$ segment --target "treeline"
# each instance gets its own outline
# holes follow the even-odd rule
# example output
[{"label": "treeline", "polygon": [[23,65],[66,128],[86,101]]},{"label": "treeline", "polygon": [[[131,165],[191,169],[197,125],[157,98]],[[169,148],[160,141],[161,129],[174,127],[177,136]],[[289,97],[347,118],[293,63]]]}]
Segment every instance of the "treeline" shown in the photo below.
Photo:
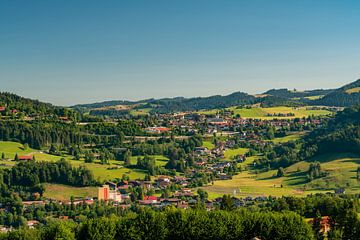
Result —
[{"label": "treeline", "polygon": [[40,149],[45,146],[48,146],[53,143],[62,145],[81,144],[84,142],[91,142],[95,141],[96,136],[86,135],[81,135],[78,129],[75,125],[57,122],[45,122],[39,121],[30,123],[26,122],[14,121],[0,121],[0,141],[18,141],[22,143],[26,143],[33,148]]},{"label": "treeline", "polygon": [[313,96],[325,95],[335,90],[326,90],[322,89],[303,91],[295,91],[297,90],[291,91],[285,88],[281,89],[273,89],[269,90],[263,94],[266,94],[282,98],[288,98],[286,99],[297,98],[301,98]]},{"label": "treeline", "polygon": [[92,172],[84,167],[81,166],[77,168],[76,167],[72,167],[70,163],[63,159],[55,162],[51,162],[27,161],[18,163],[10,169],[4,169],[2,173],[2,179],[4,184],[11,188],[12,187],[22,186],[23,187],[34,187],[41,183],[56,183],[69,185],[74,186],[87,186],[96,184]]},{"label": "treeline", "polygon": [[278,106],[297,107],[306,105],[302,102],[302,101],[290,99],[285,98],[276,96],[267,96],[257,100],[261,107],[273,107]]},{"label": "treeline", "polygon": [[87,220],[81,225],[71,222],[67,222],[57,221],[35,230],[20,230],[11,232],[7,234],[3,234],[0,239],[92,239],[96,240],[127,239],[231,239],[250,239],[257,237],[264,240],[271,239],[313,239],[313,234],[310,226],[299,215],[289,212],[280,213],[260,212],[250,212],[245,210],[229,212],[225,211],[214,211],[208,212],[201,210],[179,210],[171,208],[161,212],[148,209],[142,209],[136,213],[130,213],[120,217],[113,216]]},{"label": "treeline", "polygon": [[0,121],[0,141],[17,141],[22,143],[26,143],[33,148],[40,149],[55,144],[66,147],[72,145],[93,144],[112,145],[120,145],[124,139],[125,135],[133,135],[142,134],[143,132],[139,126],[134,121],[128,120],[121,120],[117,124],[97,123],[92,123],[84,126],[54,121],[34,121],[30,122],[22,121]]},{"label": "treeline", "polygon": [[348,90],[354,88],[360,87],[360,79],[356,81],[342,87],[326,95],[322,98],[317,100],[312,101],[312,104],[317,105],[335,106],[342,107],[349,107],[360,104],[360,92],[355,92],[351,93],[345,92]]},{"label": "treeline", "polygon": [[318,194],[316,195],[309,195],[305,198],[291,197],[284,197],[268,201],[262,208],[267,210],[280,212],[289,211],[295,212],[307,218],[313,218],[312,227],[315,235],[315,239],[321,240],[326,239],[323,232],[320,231],[321,227],[320,224],[323,215],[329,218],[328,224],[330,225],[330,230],[327,234],[327,239],[331,240],[346,239],[360,239],[359,230],[360,232],[360,220],[358,217],[358,213],[360,209],[359,195],[350,196],[350,195],[337,196],[331,195]]},{"label": "treeline", "polygon": [[15,110],[19,112],[25,113],[30,116],[49,116],[68,117],[72,119],[75,119],[80,117],[78,113],[63,107],[57,107],[52,105],[52,104],[40,102],[41,101],[26,98],[18,96],[18,95],[6,92],[0,92],[0,106],[5,107],[7,112],[11,110]]}]

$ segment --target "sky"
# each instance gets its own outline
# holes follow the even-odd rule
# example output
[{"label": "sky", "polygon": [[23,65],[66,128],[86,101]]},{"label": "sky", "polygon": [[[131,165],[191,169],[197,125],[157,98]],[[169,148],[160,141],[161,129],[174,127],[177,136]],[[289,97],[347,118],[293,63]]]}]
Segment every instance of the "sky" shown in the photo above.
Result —
[{"label": "sky", "polygon": [[273,88],[307,89],[322,88],[335,88],[360,78],[360,1],[356,0],[293,0],[113,0],[63,0],[59,1],[39,0],[0,0],[0,91],[7,91],[59,105],[69,105],[109,100],[134,100],[152,98],[183,96],[187,97],[198,96],[223,95],[238,91],[260,93]]}]

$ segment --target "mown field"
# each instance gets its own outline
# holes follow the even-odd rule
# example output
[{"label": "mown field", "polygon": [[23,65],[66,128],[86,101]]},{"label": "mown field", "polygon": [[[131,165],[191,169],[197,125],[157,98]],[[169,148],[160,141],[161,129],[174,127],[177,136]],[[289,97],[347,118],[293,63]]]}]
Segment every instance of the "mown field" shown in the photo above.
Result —
[{"label": "mown field", "polygon": [[271,140],[273,143],[277,144],[291,141],[295,141],[299,139],[304,135],[305,135],[305,132],[295,132],[297,133],[293,133],[288,135],[284,137],[275,138]]},{"label": "mown field", "polygon": [[[263,119],[286,118],[299,118],[311,116],[327,115],[332,113],[329,111],[324,109],[318,110],[313,110],[309,109],[306,107],[299,107],[295,108],[280,106],[282,107],[278,107],[262,108],[258,107],[247,109],[249,108],[238,108],[234,107],[230,108],[229,109],[233,111],[235,116],[239,114],[242,118],[253,118]],[[285,117],[271,116],[267,116],[269,115],[284,114],[288,114],[291,113],[295,115],[293,116]]]},{"label": "mown field", "polygon": [[58,184],[45,184],[45,188],[46,190],[44,194],[44,197],[48,198],[55,199],[62,201],[70,200],[71,197],[78,198],[94,197],[97,196],[97,187],[74,187]]},{"label": "mown field", "polygon": [[205,147],[210,150],[216,147],[215,146],[211,141],[203,141],[203,145],[201,146]]},{"label": "mown field", "polygon": [[346,90],[346,93],[352,94],[353,93],[359,93],[360,91],[360,87],[355,87],[357,88],[353,88]]},{"label": "mown field", "polygon": [[143,108],[139,109],[132,109],[130,112],[131,115],[133,116],[137,116],[148,115],[149,113],[152,109],[150,108]]},{"label": "mown field", "polygon": [[246,148],[238,148],[236,149],[229,149],[225,150],[224,155],[225,159],[233,159],[235,156],[240,155],[244,155],[250,150]]},{"label": "mown field", "polygon": [[[329,115],[331,112],[325,109],[313,110],[306,107],[298,107],[296,108],[281,106],[279,107],[273,107],[265,108],[259,107],[245,108],[231,107],[226,109],[234,112],[233,116],[239,115],[243,118],[266,119],[272,119],[277,118],[282,119],[301,118],[311,116]],[[203,111],[198,112],[201,114],[216,114],[220,109],[213,109],[215,110]],[[287,114],[293,112],[294,116],[279,117],[277,116],[270,116],[268,115],[281,114]]]},{"label": "mown field", "polygon": [[360,157],[349,154],[330,154],[317,157],[311,161],[320,161],[322,170],[329,172],[329,175],[323,178],[316,179],[310,182],[307,180],[307,173],[310,163],[302,161],[291,166],[285,169],[286,173],[284,177],[275,177],[277,170],[273,170],[266,172],[259,172],[252,169],[253,159],[249,158],[242,165],[246,164],[248,169],[235,176],[231,180],[219,181],[214,182],[214,185],[204,187],[205,190],[208,191],[210,196],[217,197],[226,194],[233,194],[235,190],[237,196],[281,196],[285,195],[302,196],[313,193],[322,192],[334,192],[334,188],[345,187],[347,193],[360,193],[360,185],[356,179],[356,170],[360,165]]}]

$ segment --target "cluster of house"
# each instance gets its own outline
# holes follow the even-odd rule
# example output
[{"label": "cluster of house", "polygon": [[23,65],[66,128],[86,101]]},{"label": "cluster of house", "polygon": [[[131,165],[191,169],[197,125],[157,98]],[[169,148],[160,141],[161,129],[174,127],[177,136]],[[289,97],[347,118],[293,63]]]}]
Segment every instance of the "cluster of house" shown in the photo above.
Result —
[{"label": "cluster of house", "polygon": [[[204,130],[208,134],[212,134],[220,132],[222,135],[227,134],[235,134],[233,130],[242,127],[257,127],[265,125],[268,125],[276,127],[288,127],[295,123],[295,121],[290,119],[261,119],[239,118],[234,118],[229,112],[213,115],[207,115],[189,112],[185,113],[163,114],[156,115],[158,123],[166,125],[168,127],[149,127],[144,130],[150,134],[160,134],[168,132],[174,129],[179,129],[187,134],[193,134],[197,132],[201,129]],[[320,125],[322,120],[309,118],[301,118],[296,120],[296,124],[305,125]],[[284,114],[287,116],[292,116],[292,114]],[[279,116],[283,116],[280,113]]]},{"label": "cluster of house", "polygon": [[145,129],[146,132],[150,134],[159,134],[166,133],[170,131],[170,128],[164,127],[149,127]]},{"label": "cluster of house", "polygon": [[[98,192],[97,201],[106,201],[125,207],[131,206],[131,202],[128,194],[124,194],[124,190],[127,190],[131,186],[138,185],[148,189],[152,187],[163,188],[169,183],[186,181],[186,179],[182,177],[174,178],[167,176],[160,176],[153,185],[149,182],[145,181],[124,181],[118,184],[109,182],[98,188]],[[192,189],[184,187],[172,193],[171,197],[149,196],[145,196],[141,199],[136,201],[140,206],[148,206],[160,208],[170,205],[185,209],[190,207],[198,202],[198,196],[194,193]],[[267,197],[261,196],[257,197],[247,197],[242,199],[234,197],[232,198],[236,207],[239,207],[251,204],[255,202],[262,202],[267,200]],[[213,200],[207,200],[205,204],[208,210],[212,210],[222,202],[222,198],[217,198]],[[86,204],[90,204],[94,201],[87,200]],[[74,205],[82,201],[73,202]],[[127,198],[130,201],[126,201]]]},{"label": "cluster of house", "polygon": [[[4,106],[0,106],[0,113],[6,112],[7,108]],[[11,109],[10,112],[13,113],[17,113],[18,112],[17,109]]]}]

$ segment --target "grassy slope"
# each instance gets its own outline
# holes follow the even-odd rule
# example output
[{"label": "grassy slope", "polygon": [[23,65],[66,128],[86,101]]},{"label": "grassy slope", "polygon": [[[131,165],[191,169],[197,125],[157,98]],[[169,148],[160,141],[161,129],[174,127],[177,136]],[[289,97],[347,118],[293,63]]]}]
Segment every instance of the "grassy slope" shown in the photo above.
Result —
[{"label": "grassy slope", "polygon": [[[89,169],[93,171],[95,178],[101,180],[111,180],[115,178],[121,178],[123,174],[127,174],[131,179],[143,179],[146,173],[142,170],[138,169],[131,169],[124,167],[122,161],[111,160],[109,165],[105,165],[99,164],[99,161],[95,161],[95,163],[86,163],[82,160],[73,160],[71,156],[56,156],[40,152],[40,151],[30,148],[26,150],[23,150],[23,145],[19,143],[11,142],[0,142],[0,154],[4,151],[6,158],[14,159],[15,154],[22,155],[34,155],[37,161],[55,161],[64,158],[69,161],[73,166],[77,166],[84,165]],[[161,166],[165,165],[167,160],[164,156],[155,156],[157,163]],[[16,163],[13,161],[6,161],[0,160],[1,167],[10,167]],[[134,165],[136,162],[136,157],[134,157]],[[115,167],[119,167],[115,169],[108,169]]]},{"label": "grassy slope", "polygon": [[143,108],[139,109],[132,109],[130,112],[131,115],[134,116],[139,116],[148,115],[149,113],[152,109],[150,108]]},{"label": "grassy slope", "polygon": [[[350,154],[331,154],[318,157],[314,159],[320,162],[322,169],[329,172],[328,176],[320,179],[316,179],[309,183],[307,180],[306,171],[308,170],[310,163],[302,161],[291,166],[286,169],[286,175],[280,178],[274,177],[276,170],[272,170],[267,172],[259,173],[253,170],[243,171],[231,180],[221,181],[216,181],[213,186],[204,187],[210,194],[210,196],[215,197],[225,194],[232,194],[235,189],[239,196],[245,196],[254,195],[252,196],[267,195],[277,196],[288,195],[301,196],[312,193],[321,192],[333,192],[333,189],[340,187],[345,187],[348,193],[360,193],[360,186],[356,179],[356,170],[360,165],[360,158]],[[251,168],[252,161],[248,158],[245,163]]]},{"label": "grassy slope", "polygon": [[346,93],[350,94],[353,93],[359,93],[360,91],[360,87],[355,87],[357,88],[354,88],[346,90]]},{"label": "grassy slope", "polygon": [[302,132],[296,132],[298,133],[290,134],[284,137],[276,138],[272,140],[271,141],[276,144],[281,143],[289,142],[290,141],[294,141],[299,139],[306,133]]},{"label": "grassy slope", "polygon": [[97,187],[74,187],[58,184],[45,184],[45,188],[46,190],[44,194],[44,197],[55,199],[63,201],[66,200],[70,200],[71,196],[73,196],[76,198],[94,197],[97,196]]},{"label": "grassy slope", "polygon": [[[273,178],[277,170],[272,170],[268,172],[258,173],[253,170],[246,170],[235,176],[232,180],[220,181],[215,181],[213,186],[204,187],[209,193],[211,197],[216,197],[225,194],[232,194],[235,189],[238,196],[259,195],[272,195],[276,196],[287,195],[301,196],[307,194],[321,191],[325,192],[344,185],[349,193],[360,193],[360,187],[356,179],[356,170],[360,163],[360,158],[349,154],[333,154],[331,155],[326,155],[313,159],[321,162],[322,169],[330,172],[329,176],[321,179],[314,180],[310,183],[306,183],[306,172],[310,163],[306,162],[300,162],[287,168],[285,177],[279,178]],[[145,177],[145,172],[138,169],[131,169],[123,167],[121,162],[112,160],[109,165],[102,165],[97,163],[85,164],[86,167],[93,171],[95,177],[101,180],[110,180],[125,174],[129,175],[132,179]],[[33,153],[37,160],[43,160],[52,161],[60,159],[61,157],[38,152],[37,150],[32,149],[22,150],[22,144],[11,142],[0,142],[0,153],[4,152],[8,158],[13,158],[16,153],[23,155]],[[60,199],[63,194],[66,200],[71,196],[93,196],[95,189],[87,188],[82,189],[69,187],[56,184],[49,184],[45,195]],[[243,163],[238,164],[244,168],[251,169],[252,164],[256,157],[250,157]],[[167,159],[162,156],[155,156],[156,163],[161,166],[166,165]],[[244,153],[247,149],[237,149],[233,150],[228,150],[227,155],[228,156]],[[71,160],[71,157],[66,157],[75,167],[85,163],[82,161]],[[9,166],[14,165],[15,161],[5,161],[1,160],[0,163]],[[109,170],[108,167],[120,166],[119,169]],[[137,157],[132,157],[132,163],[135,164]]]},{"label": "grassy slope", "polygon": [[[310,110],[306,109],[306,107],[295,108],[287,107],[272,107],[268,108],[250,108],[252,109],[243,108],[239,109],[235,108],[231,109],[234,111],[234,115],[240,114],[241,117],[246,118],[272,119],[275,118],[298,118],[307,117],[312,115],[316,116],[321,115],[325,115],[330,114],[330,112],[326,110]],[[267,114],[278,114],[280,113],[285,114],[289,113],[293,113],[296,115],[292,117],[277,117],[267,116]]]},{"label": "grassy slope", "polygon": [[243,155],[245,154],[250,150],[246,148],[238,148],[236,149],[229,149],[225,150],[224,155],[225,159],[231,159],[236,156],[239,155]]},{"label": "grassy slope", "polygon": [[[321,110],[309,110],[304,107],[294,108],[288,107],[281,106],[277,107],[263,108],[259,107],[247,108],[243,108],[231,107],[226,109],[233,111],[235,117],[238,113],[243,118],[249,118],[266,119],[283,118],[281,119],[298,118],[307,117],[312,115],[316,116],[321,115],[326,115],[331,114],[331,112],[323,109]],[[267,116],[267,114],[278,114],[280,113],[284,114],[289,113],[293,113],[296,115],[292,117],[277,117]],[[213,109],[215,110],[203,111],[198,112],[201,114],[216,114],[219,110],[217,109]]]},{"label": "grassy slope", "polygon": [[[69,161],[74,166],[84,165],[93,172],[95,178],[101,181],[108,180],[112,180],[116,178],[121,178],[124,173],[132,179],[144,179],[146,172],[142,170],[124,167],[122,161],[110,160],[110,165],[103,165],[98,162],[92,163],[84,163],[83,160],[73,160],[71,156],[64,156],[65,159]],[[60,159],[63,157],[48,154],[29,148],[25,151],[22,144],[14,142],[4,142],[0,141],[0,155],[3,151],[5,153],[5,157],[12,160],[0,160],[0,168],[7,168],[17,164],[13,160],[16,153],[19,155],[34,155],[37,161],[55,161]],[[62,185],[60,184],[46,184],[45,189],[46,189],[45,196],[46,197],[62,200],[69,200],[71,196],[78,197],[92,197],[97,195],[97,187],[86,187],[80,188]],[[155,155],[156,163],[159,166],[164,166],[168,160],[166,157],[159,155]],[[135,166],[137,157],[133,156],[131,160]]]},{"label": "grassy slope", "polygon": [[207,148],[211,150],[211,149],[215,148],[215,145],[210,141],[203,141],[203,145],[202,146]]}]

